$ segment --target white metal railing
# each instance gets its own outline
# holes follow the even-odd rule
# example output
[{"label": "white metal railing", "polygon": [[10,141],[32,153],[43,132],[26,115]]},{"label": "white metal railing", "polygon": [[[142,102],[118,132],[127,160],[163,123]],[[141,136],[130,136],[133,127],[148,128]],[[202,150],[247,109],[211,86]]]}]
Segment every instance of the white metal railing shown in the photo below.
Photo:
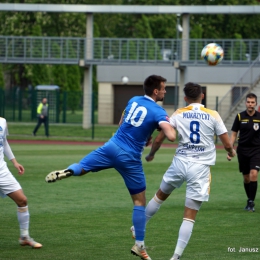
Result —
[{"label": "white metal railing", "polygon": [[[189,39],[188,44],[184,43],[182,39],[147,39],[125,38],[95,38],[91,39],[72,37],[38,37],[6,36],[0,36],[0,63],[27,63],[64,64],[78,64],[79,60],[83,59],[89,64],[143,64],[166,65],[171,66],[174,60],[178,59],[182,62],[196,65],[205,64],[200,55],[202,48],[207,44],[211,42],[215,42],[221,45],[225,53],[224,58],[220,65],[249,64],[257,57],[260,52],[260,39]],[[92,51],[92,55],[87,55],[88,48]],[[186,60],[181,60],[181,57],[187,57]],[[86,47],[91,43],[91,48]],[[185,50],[181,48],[185,45]],[[91,59],[86,58],[91,56]]]}]

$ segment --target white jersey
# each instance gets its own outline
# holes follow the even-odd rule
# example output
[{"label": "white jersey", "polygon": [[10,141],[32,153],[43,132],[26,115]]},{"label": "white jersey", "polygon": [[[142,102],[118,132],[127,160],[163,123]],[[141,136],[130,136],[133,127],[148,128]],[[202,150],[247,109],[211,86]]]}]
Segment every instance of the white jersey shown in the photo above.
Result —
[{"label": "white jersey", "polygon": [[214,135],[220,135],[227,132],[227,130],[220,116],[217,111],[211,110],[206,108],[201,104],[193,103],[188,106],[177,110],[176,110],[170,118],[170,122],[176,129],[178,131],[179,143],[178,147],[176,151],[176,155],[179,159],[187,161],[191,161],[202,164],[210,165],[214,165],[216,160],[216,152],[214,140]]},{"label": "white jersey", "polygon": [[[4,147],[6,147],[6,145],[4,145],[6,137],[8,134],[7,124],[5,119],[0,117],[0,197],[6,197],[7,194],[14,192],[21,189],[20,185],[15,178],[10,172],[4,159]],[[9,152],[11,155],[12,158],[13,154]]]},{"label": "white jersey", "polygon": [[6,166],[6,162],[4,160],[4,140],[8,134],[7,124],[5,119],[0,117],[0,169],[1,169]]}]

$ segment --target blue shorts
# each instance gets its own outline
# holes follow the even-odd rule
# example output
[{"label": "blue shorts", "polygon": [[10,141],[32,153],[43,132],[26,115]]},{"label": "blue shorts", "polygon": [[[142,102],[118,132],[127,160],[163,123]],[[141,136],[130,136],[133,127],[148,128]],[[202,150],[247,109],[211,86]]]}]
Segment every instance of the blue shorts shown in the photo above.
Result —
[{"label": "blue shorts", "polygon": [[98,172],[98,171],[110,168],[114,168],[120,173],[124,180],[125,184],[129,191],[130,195],[138,194],[146,189],[146,183],[145,176],[143,171],[142,162],[140,156],[135,156],[125,151],[118,146],[112,141],[108,141],[104,145],[93,151],[82,159],[79,163],[85,171]]}]

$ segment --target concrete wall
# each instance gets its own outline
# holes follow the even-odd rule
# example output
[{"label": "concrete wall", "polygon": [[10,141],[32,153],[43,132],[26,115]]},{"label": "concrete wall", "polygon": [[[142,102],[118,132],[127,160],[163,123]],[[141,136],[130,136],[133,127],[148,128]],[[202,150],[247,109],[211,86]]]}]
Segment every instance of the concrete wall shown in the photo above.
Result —
[{"label": "concrete wall", "polygon": [[152,74],[160,75],[166,78],[168,83],[169,82],[174,82],[175,76],[175,71],[174,67],[168,66],[161,66],[163,67],[155,66],[98,66],[97,69],[97,78],[98,82],[109,82],[117,84],[121,84],[122,82],[122,77],[126,75],[129,79],[130,84],[134,83],[138,84],[142,84],[146,77],[150,76]]},{"label": "concrete wall", "polygon": [[[127,76],[129,79],[129,84],[135,84],[142,85],[145,78],[153,74],[160,75],[166,78],[168,86],[175,86],[175,76],[176,70],[178,74],[178,85],[180,86],[179,107],[184,105],[182,90],[184,84],[188,82],[195,82],[207,87],[207,107],[213,109],[216,107],[216,98],[217,96],[219,101],[231,88],[244,73],[247,69],[247,67],[237,66],[224,66],[220,65],[212,67],[204,65],[206,66],[189,66],[184,69],[181,76],[181,73],[172,66],[105,66],[97,66],[97,78],[99,85],[98,122],[101,124],[113,124],[113,113],[114,101],[113,84],[122,84],[122,77]],[[165,106],[166,112],[171,115],[175,109],[171,106]]]},{"label": "concrete wall", "polygon": [[[122,76],[127,76],[129,79],[129,83],[142,83],[146,77],[152,74],[160,75],[166,78],[168,83],[175,84],[175,75],[176,69],[172,66],[109,66],[105,66],[101,65],[97,67],[97,78],[98,82],[102,82],[121,83]],[[196,82],[200,84],[210,83],[215,84],[233,84],[241,77],[248,67],[236,66],[208,66],[189,66],[185,68],[185,82],[191,81]],[[178,73],[178,80],[180,77]]]},{"label": "concrete wall", "polygon": [[99,83],[98,103],[98,123],[103,124],[112,124],[113,120],[114,102],[114,92],[113,87],[111,83]]}]

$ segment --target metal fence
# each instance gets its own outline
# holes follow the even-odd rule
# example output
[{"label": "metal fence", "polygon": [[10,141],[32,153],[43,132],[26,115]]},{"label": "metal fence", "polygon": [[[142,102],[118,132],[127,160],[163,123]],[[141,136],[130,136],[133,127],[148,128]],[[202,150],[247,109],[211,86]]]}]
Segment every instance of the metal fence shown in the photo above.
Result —
[{"label": "metal fence", "polygon": [[[29,123],[37,121],[37,107],[40,101],[39,97],[47,97],[49,108],[49,122],[52,123],[83,124],[83,93],[80,91],[64,91],[60,90],[54,91],[49,91],[37,90],[34,88],[30,90],[23,90],[18,87],[15,87],[9,90],[4,90],[0,88],[0,116],[6,118],[8,122],[18,122]],[[98,99],[95,93],[91,96],[84,102],[92,102],[93,106],[92,113],[92,124],[98,124]],[[205,106],[210,109],[216,109],[218,98],[217,96],[207,96]],[[174,109],[174,104],[172,99],[170,103],[165,100],[163,104],[164,108],[170,111]],[[110,94],[105,94],[101,97],[103,101],[110,100]],[[109,107],[106,113],[114,114],[114,108]]]},{"label": "metal fence", "polygon": [[85,38],[75,38],[53,37],[26,37],[4,36],[0,36],[0,61],[8,63],[33,63],[37,64],[41,63],[48,64],[77,64],[79,59],[84,59],[85,43]]},{"label": "metal fence", "polygon": [[[18,87],[16,87],[10,90],[6,90],[0,89],[0,113],[1,117],[5,117],[9,122],[35,122],[37,118],[37,107],[39,103],[39,96],[47,97],[49,105],[49,123],[77,123],[82,124],[83,120],[83,101],[82,99],[83,95],[81,91],[69,91],[71,92],[64,91],[57,91],[53,92],[31,89],[33,90],[23,90]],[[88,102],[92,102],[96,103],[95,98],[90,96]]]},{"label": "metal fence", "polygon": [[[151,64],[158,65],[166,65],[170,66],[174,60],[178,59],[191,64],[199,65],[204,63],[200,56],[201,51],[204,46],[211,42],[216,42],[222,46],[225,54],[224,59],[220,65],[249,64],[260,54],[260,39],[189,39],[188,43],[181,39],[144,39],[122,38],[95,38],[91,39],[71,37],[28,37],[6,36],[0,36],[0,63],[23,63],[46,64],[78,64],[80,60],[84,60],[89,64],[140,64],[147,65]],[[182,46],[189,46],[183,50]],[[184,61],[181,57],[187,57]]]}]

